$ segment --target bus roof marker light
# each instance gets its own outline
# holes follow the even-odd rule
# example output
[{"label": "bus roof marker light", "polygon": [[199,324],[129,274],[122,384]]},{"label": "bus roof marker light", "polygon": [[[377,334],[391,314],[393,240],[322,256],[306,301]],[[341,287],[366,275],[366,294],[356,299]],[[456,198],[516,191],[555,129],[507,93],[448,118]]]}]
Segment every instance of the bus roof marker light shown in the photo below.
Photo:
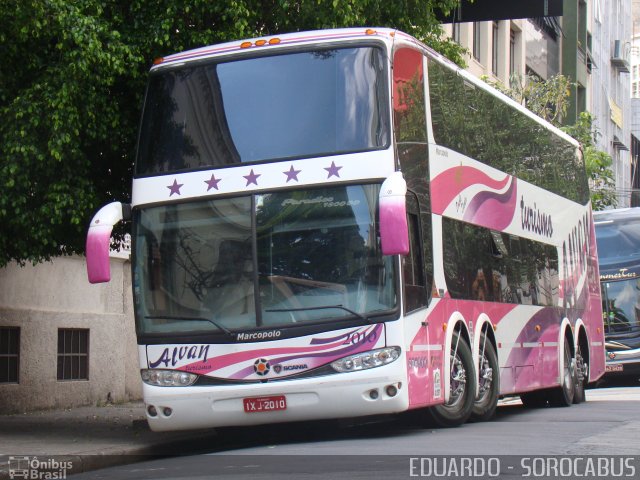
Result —
[{"label": "bus roof marker light", "polygon": [[409,253],[409,236],[406,209],[406,199],[407,187],[402,172],[397,171],[390,175],[382,184],[379,195],[379,217],[381,246],[383,255],[405,255]]},{"label": "bus roof marker light", "polygon": [[153,63],[154,67],[155,65],[159,65],[163,63],[164,62],[164,58],[162,57],[157,57],[159,58],[154,59]]},{"label": "bus roof marker light", "polygon": [[280,38],[278,38],[277,37],[269,40],[269,44],[272,45],[276,45],[280,43],[281,42]]},{"label": "bus roof marker light", "polygon": [[258,39],[255,43],[256,46],[263,46],[268,43],[267,42],[267,41],[263,39],[259,40]]},{"label": "bus roof marker light", "polygon": [[240,48],[245,49],[251,47],[253,45],[252,42],[247,41],[240,43]]},{"label": "bus roof marker light", "polygon": [[364,32],[368,35],[373,35],[377,34],[377,31],[373,29],[368,29]]}]

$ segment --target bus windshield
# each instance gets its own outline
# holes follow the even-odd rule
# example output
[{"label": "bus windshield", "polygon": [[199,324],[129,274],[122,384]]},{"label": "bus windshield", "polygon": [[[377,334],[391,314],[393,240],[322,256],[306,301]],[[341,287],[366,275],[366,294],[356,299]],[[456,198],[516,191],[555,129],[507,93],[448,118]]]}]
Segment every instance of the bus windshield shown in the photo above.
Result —
[{"label": "bus windshield", "polygon": [[605,331],[608,339],[623,339],[631,336],[636,337],[635,348],[640,348],[640,338],[638,338],[638,332],[640,332],[640,281],[637,277],[633,279],[613,282],[602,282],[602,297],[603,303]]},{"label": "bus windshield", "polygon": [[135,175],[145,175],[276,159],[309,157],[386,148],[390,141],[388,84],[384,49],[372,46],[351,48],[319,49],[277,55],[204,63],[178,68],[160,70],[151,74],[146,96]]},{"label": "bus windshield", "polygon": [[359,185],[277,192],[151,207],[134,210],[134,290],[138,330],[142,333],[174,333],[199,331],[221,333],[263,327],[281,327],[349,319],[365,322],[375,321],[375,315],[393,310],[396,304],[395,274],[391,257],[383,257],[380,250],[376,214],[379,185]]}]

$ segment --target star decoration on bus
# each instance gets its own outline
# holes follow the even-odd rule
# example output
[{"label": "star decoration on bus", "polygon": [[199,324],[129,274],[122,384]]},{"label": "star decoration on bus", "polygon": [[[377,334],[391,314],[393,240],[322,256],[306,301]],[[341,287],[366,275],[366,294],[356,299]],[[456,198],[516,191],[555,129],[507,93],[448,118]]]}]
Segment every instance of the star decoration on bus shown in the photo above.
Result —
[{"label": "star decoration on bus", "polygon": [[170,191],[170,195],[168,196],[172,196],[174,194],[180,195],[180,188],[185,184],[178,184],[176,179],[174,179],[174,181],[172,185],[167,186],[167,187]]},{"label": "star decoration on bus", "polygon": [[331,178],[333,176],[340,178],[339,171],[343,167],[341,166],[336,166],[334,161],[333,163],[333,160],[330,167],[326,167],[324,168],[328,173],[328,174],[327,178]]},{"label": "star decoration on bus", "polygon": [[[221,192],[230,187],[229,178],[234,179],[227,174],[220,177],[210,171],[207,174],[209,178],[200,176],[196,176],[196,172],[182,177],[185,183],[178,183],[178,179],[174,178],[171,184],[166,186],[169,191],[169,197],[177,196],[182,197],[182,187],[190,183],[194,179],[198,178],[197,182],[202,182],[206,184],[206,192]],[[280,177],[281,180],[275,181],[279,185],[285,185],[291,182],[298,183],[301,181],[300,176],[302,169],[291,163],[288,169],[284,171],[280,170],[284,177]],[[255,169],[250,169],[249,173],[245,175],[241,175],[239,171],[234,171],[235,175],[242,176],[245,180],[245,188],[253,185],[257,187],[264,188],[268,187],[262,179],[259,186],[259,177],[264,175],[261,173],[256,173]],[[338,165],[333,160],[330,165],[326,167],[317,166],[317,169],[324,169],[327,173],[326,179],[330,179],[335,176],[338,179],[342,178],[340,172],[344,166]],[[319,172],[308,171],[307,173],[312,176],[317,175]],[[271,175],[266,178],[271,178],[275,180]],[[225,180],[224,184],[220,183]]]},{"label": "star decoration on bus", "polygon": [[246,186],[248,186],[251,184],[258,185],[257,180],[257,178],[262,175],[260,174],[255,174],[253,169],[252,168],[249,175],[242,176],[247,180]]},{"label": "star decoration on bus", "polygon": [[218,190],[218,183],[222,180],[220,179],[216,179],[214,174],[211,174],[211,179],[203,181],[208,185],[207,191],[211,190],[213,188],[217,190]]},{"label": "star decoration on bus", "polygon": [[300,170],[295,170],[292,164],[290,168],[288,171],[284,171],[283,173],[287,176],[286,183],[287,183],[291,180],[299,181],[298,180],[297,175],[302,171]]}]

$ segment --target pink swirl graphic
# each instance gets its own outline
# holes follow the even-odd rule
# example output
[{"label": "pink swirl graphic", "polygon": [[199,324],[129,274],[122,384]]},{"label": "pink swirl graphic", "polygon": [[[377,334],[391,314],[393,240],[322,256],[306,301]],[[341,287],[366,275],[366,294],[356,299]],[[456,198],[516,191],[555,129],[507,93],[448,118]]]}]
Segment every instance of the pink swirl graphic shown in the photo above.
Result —
[{"label": "pink swirl graphic", "polygon": [[481,192],[474,196],[465,211],[463,219],[471,223],[482,225],[485,227],[500,231],[504,230],[512,222],[516,208],[517,198],[517,181],[511,177],[512,181],[507,191],[501,194],[496,192]]},{"label": "pink swirl graphic", "polygon": [[502,190],[513,178],[509,175],[505,175],[505,178],[501,180],[495,180],[476,168],[463,166],[461,165],[456,167],[446,170],[434,178],[431,183],[432,195],[432,208],[434,213],[438,214],[442,214],[451,203],[466,189],[471,186],[479,184],[493,190]]},{"label": "pink swirl graphic", "polygon": [[[232,367],[257,358],[266,358],[273,365],[294,360],[303,361],[308,364],[309,369],[329,363],[334,360],[350,354],[370,350],[384,334],[384,324],[378,324],[368,327],[355,329],[344,334],[328,338],[320,338],[316,337],[311,339],[308,346],[292,347],[261,348],[222,355],[209,359],[205,362],[196,362],[180,367],[179,370],[190,371],[197,371],[202,374],[213,374],[217,371],[227,367]],[[246,378],[254,373],[252,366],[243,366],[234,374],[225,376],[229,378],[238,379]],[[348,342],[355,333],[363,341],[355,342]],[[375,339],[374,343],[367,341],[367,339]]]}]

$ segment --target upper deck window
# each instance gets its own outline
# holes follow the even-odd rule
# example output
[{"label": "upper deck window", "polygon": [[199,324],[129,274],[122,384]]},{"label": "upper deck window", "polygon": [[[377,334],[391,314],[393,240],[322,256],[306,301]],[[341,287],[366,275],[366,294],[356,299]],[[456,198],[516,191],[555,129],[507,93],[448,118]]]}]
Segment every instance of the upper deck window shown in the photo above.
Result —
[{"label": "upper deck window", "polygon": [[360,46],[351,48],[322,49],[220,62],[214,62],[152,73],[149,82],[143,116],[135,175],[146,175],[269,160],[298,158],[373,150],[387,147],[390,141],[389,126],[389,100],[385,53],[381,48]]}]

